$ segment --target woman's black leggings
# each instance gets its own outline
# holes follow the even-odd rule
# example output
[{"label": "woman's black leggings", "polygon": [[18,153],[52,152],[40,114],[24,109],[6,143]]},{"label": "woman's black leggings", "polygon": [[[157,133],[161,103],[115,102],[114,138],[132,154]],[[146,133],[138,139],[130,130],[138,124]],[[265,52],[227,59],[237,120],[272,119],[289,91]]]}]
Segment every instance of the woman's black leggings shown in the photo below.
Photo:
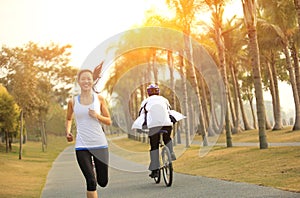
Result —
[{"label": "woman's black leggings", "polygon": [[[109,156],[108,152],[108,148],[100,148],[102,149],[81,150],[76,150],[76,155],[77,161],[82,172],[86,180],[87,190],[88,191],[95,191],[96,189],[97,183],[102,187],[106,186],[108,182],[108,160]],[[94,162],[96,173],[96,177],[94,171],[93,160]]]}]

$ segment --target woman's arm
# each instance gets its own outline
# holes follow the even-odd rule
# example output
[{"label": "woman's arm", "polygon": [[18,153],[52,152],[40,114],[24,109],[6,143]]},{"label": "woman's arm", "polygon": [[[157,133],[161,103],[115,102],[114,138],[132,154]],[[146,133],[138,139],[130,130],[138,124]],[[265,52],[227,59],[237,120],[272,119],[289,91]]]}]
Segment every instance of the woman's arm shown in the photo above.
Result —
[{"label": "woman's arm", "polygon": [[110,114],[108,110],[106,101],[105,100],[102,96],[98,95],[99,100],[101,105],[101,115],[98,115],[97,113],[97,119],[104,124],[109,125],[111,125],[112,121],[111,120]]},{"label": "woman's arm", "polygon": [[67,141],[69,142],[73,141],[73,136],[71,132],[72,121],[73,115],[73,99],[70,99],[68,102],[67,112],[65,126],[65,130]]}]

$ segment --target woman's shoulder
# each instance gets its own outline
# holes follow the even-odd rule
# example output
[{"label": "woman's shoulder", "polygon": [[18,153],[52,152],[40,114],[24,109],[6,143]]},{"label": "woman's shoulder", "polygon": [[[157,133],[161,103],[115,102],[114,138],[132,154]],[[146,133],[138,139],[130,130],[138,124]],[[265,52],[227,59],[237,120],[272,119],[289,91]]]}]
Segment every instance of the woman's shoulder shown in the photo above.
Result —
[{"label": "woman's shoulder", "polygon": [[75,96],[70,96],[68,99],[67,103],[68,107],[69,107],[73,108],[75,103],[75,98],[79,97],[77,95]]},{"label": "woman's shoulder", "polygon": [[95,95],[98,97],[99,101],[105,101],[105,99],[102,95],[98,94]]}]

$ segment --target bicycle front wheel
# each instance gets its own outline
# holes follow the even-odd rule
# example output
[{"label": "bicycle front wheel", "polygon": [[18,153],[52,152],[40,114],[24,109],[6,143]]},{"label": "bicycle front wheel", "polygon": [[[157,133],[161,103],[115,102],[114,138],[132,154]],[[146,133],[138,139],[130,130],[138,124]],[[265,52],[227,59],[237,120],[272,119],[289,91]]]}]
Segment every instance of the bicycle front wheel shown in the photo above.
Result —
[{"label": "bicycle front wheel", "polygon": [[170,151],[169,151],[168,147],[164,146],[161,153],[162,161],[163,164],[162,167],[163,176],[166,186],[169,187],[172,185],[173,177],[173,168],[171,156]]}]

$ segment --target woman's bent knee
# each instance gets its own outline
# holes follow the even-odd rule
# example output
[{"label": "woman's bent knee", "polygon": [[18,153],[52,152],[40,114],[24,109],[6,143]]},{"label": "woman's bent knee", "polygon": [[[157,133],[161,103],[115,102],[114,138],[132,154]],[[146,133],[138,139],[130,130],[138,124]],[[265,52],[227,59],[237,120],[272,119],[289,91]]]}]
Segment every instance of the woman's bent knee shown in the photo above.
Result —
[{"label": "woman's bent knee", "polygon": [[108,183],[108,179],[100,179],[102,180],[98,180],[98,182],[99,186],[104,187],[106,187]]}]

